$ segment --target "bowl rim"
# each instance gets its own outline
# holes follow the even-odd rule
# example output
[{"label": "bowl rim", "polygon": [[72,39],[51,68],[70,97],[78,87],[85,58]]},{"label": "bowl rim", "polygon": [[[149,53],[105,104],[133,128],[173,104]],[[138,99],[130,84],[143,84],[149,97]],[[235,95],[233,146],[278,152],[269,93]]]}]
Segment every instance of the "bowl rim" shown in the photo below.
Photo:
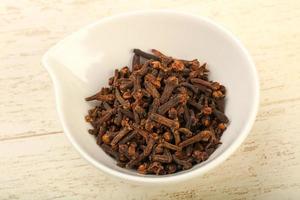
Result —
[{"label": "bowl rim", "polygon": [[[162,9],[157,10],[152,10],[132,11],[105,17],[95,22],[83,27],[67,36],[58,42],[47,51],[42,58],[42,64],[48,72],[51,78],[54,88],[56,107],[60,123],[62,124],[63,130],[68,139],[78,152],[84,158],[94,166],[99,169],[115,177],[135,183],[153,184],[174,183],[187,180],[201,175],[221,164],[223,162],[241,145],[250,132],[255,120],[259,106],[259,87],[260,89],[258,74],[254,63],[248,51],[238,39],[227,29],[208,18],[184,12]],[[254,90],[255,92],[248,123],[245,124],[241,130],[239,135],[227,149],[208,163],[207,164],[196,169],[172,176],[137,176],[123,173],[110,168],[104,165],[93,158],[79,146],[73,137],[66,124],[62,110],[62,106],[59,102],[59,95],[60,91],[57,79],[53,71],[47,61],[50,53],[55,49],[60,47],[65,40],[78,32],[106,23],[125,17],[143,15],[160,15],[163,14],[176,15],[201,21],[217,29],[222,33],[228,36],[239,48],[244,55],[251,68],[253,76]]]}]

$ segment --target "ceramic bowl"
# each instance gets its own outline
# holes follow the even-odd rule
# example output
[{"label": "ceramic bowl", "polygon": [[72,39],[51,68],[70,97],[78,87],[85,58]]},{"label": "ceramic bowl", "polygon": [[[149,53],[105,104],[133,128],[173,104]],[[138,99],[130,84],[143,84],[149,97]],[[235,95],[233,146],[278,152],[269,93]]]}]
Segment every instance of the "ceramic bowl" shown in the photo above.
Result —
[{"label": "ceramic bowl", "polygon": [[[58,114],[65,133],[72,144],[84,158],[101,170],[112,176],[141,184],[142,183],[156,184],[176,182],[186,180],[201,175],[221,163],[240,146],[248,134],[254,122],[258,108],[259,96],[259,83],[255,66],[248,52],[235,36],[214,22],[205,18],[171,11],[141,11],[106,18],[81,29],[61,41],[53,47],[44,55],[42,62],[52,78],[54,86]],[[157,176],[153,175],[142,175],[134,171],[118,167],[113,159],[104,153],[101,148],[97,145],[94,137],[88,134],[89,124],[85,122],[84,117],[93,104],[83,99],[95,93],[102,87],[107,85],[109,77],[113,75],[113,70],[126,65],[130,66],[133,48],[138,48],[148,51],[153,48],[157,49],[168,55],[189,60],[197,58],[202,62],[207,62],[210,73],[210,79],[218,81],[226,86],[228,92],[226,104],[226,114],[230,120],[230,125],[221,138],[222,145],[204,162],[195,166],[189,170],[170,175]]]}]

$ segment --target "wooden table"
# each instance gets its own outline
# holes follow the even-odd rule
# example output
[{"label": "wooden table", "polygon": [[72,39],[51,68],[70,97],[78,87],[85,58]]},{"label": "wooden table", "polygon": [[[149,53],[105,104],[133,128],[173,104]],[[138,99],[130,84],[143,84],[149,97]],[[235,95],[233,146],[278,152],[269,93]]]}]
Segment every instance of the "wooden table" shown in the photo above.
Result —
[{"label": "wooden table", "polygon": [[[0,199],[133,199],[278,199],[300,199],[300,123],[300,0],[294,0],[249,0],[213,1],[209,0],[197,1],[186,0],[182,1],[169,0],[163,1],[94,1],[90,0],[44,1],[33,0],[29,1],[19,1],[1,0],[0,5],[0,173]],[[254,126],[249,136],[240,148],[225,162],[215,169],[203,176],[175,186],[155,187],[134,186],[112,179],[83,160],[67,140],[63,133],[56,114],[52,83],[47,73],[40,63],[42,54],[57,41],[83,26],[107,16],[142,8],[169,8],[209,17],[223,25],[239,37],[251,53],[258,69],[261,85],[261,98],[260,109]]]}]

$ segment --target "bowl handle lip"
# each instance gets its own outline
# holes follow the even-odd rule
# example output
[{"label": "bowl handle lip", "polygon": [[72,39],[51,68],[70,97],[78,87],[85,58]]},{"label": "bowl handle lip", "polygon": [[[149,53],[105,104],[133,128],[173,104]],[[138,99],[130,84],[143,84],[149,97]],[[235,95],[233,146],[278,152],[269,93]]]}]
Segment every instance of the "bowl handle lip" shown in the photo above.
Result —
[{"label": "bowl handle lip", "polygon": [[[229,31],[220,25],[208,18],[188,13],[169,10],[162,9],[158,10],[152,10],[128,12],[115,15],[101,19],[76,31],[58,42],[47,51],[43,56],[41,62],[49,74],[53,83],[55,96],[56,108],[60,122],[67,137],[75,148],[81,155],[84,158],[94,166],[109,174],[114,176],[114,177],[129,181],[135,184],[141,183],[154,185],[152,184],[176,183],[181,182],[202,174],[214,168],[224,161],[236,150],[245,139],[250,132],[255,120],[259,107],[260,90],[257,70],[253,61],[249,53],[240,41]],[[242,51],[251,66],[254,80],[253,81],[255,92],[254,101],[252,105],[252,111],[249,118],[249,121],[242,130],[243,133],[232,143],[230,147],[225,150],[222,155],[218,156],[205,165],[205,166],[189,172],[166,177],[140,176],[129,175],[112,169],[98,162],[85,152],[82,149],[72,136],[65,122],[65,117],[62,111],[62,105],[60,99],[60,93],[62,92],[59,86],[59,81],[56,76],[54,70],[49,63],[49,59],[52,51],[61,46],[63,42],[77,33],[84,30],[89,29],[99,24],[106,23],[117,18],[135,15],[144,15],[147,14],[170,14],[179,15],[199,20],[199,19],[215,27],[229,36],[238,46]]]}]

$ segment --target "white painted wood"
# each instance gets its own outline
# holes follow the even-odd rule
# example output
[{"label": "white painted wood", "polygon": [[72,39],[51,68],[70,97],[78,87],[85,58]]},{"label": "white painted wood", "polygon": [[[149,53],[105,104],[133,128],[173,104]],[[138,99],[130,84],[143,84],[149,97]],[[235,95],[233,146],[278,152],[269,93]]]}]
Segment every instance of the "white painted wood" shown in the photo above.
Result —
[{"label": "white painted wood", "polygon": [[[278,0],[218,1],[170,1],[94,1],[84,0],[52,1],[17,1],[1,0],[0,5],[0,199],[171,199],[298,199],[300,195],[300,138],[299,134],[300,116],[300,69],[299,65],[300,55],[300,2],[296,0],[282,1]],[[122,183],[98,171],[79,156],[63,135],[56,113],[51,80],[39,61],[46,50],[60,39],[81,27],[105,16],[141,8],[169,8],[184,11],[209,17],[222,24],[238,36],[251,53],[257,65],[261,83],[261,107],[256,122],[250,135],[236,153],[220,166],[203,176],[179,185],[163,188],[149,188]]]}]

